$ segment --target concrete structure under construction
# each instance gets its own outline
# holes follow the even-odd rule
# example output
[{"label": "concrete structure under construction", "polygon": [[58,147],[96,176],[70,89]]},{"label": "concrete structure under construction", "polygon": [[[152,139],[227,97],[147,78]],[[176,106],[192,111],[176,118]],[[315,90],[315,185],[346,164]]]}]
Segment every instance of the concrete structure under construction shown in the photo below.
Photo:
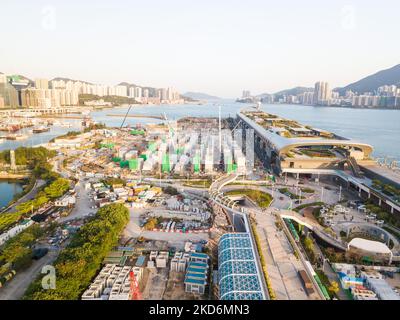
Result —
[{"label": "concrete structure under construction", "polygon": [[129,300],[130,298],[131,285],[130,272],[132,271],[138,283],[141,281],[143,274],[143,268],[126,266],[122,267],[114,264],[106,264],[87,290],[83,294],[81,298],[83,300]]}]

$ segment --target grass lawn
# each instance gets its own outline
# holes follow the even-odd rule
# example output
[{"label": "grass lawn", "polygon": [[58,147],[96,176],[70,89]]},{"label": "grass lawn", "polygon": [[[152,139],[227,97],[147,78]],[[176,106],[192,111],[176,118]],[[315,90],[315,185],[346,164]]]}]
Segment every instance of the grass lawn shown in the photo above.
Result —
[{"label": "grass lawn", "polygon": [[304,195],[303,197],[302,195],[301,197],[293,193],[287,188],[283,188],[279,189],[279,192],[288,196],[292,199],[305,199]]},{"label": "grass lawn", "polygon": [[189,181],[184,183],[183,185],[186,186],[191,187],[208,188],[210,187],[211,183],[211,181],[209,180],[194,181],[189,180]]},{"label": "grass lawn", "polygon": [[273,199],[271,195],[267,193],[258,190],[246,189],[241,189],[237,190],[233,190],[225,193],[226,196],[233,195],[244,195],[248,197],[255,202],[256,202],[259,207],[264,208],[269,207],[269,206]]}]

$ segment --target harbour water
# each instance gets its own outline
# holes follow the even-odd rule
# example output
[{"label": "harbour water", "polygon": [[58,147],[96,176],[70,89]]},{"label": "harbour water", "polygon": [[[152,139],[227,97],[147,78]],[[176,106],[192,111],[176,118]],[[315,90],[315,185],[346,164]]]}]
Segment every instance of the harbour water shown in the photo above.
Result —
[{"label": "harbour water", "polygon": [[[28,138],[21,140],[6,140],[2,143],[0,143],[0,151],[9,149],[13,149],[17,148],[21,146],[26,147],[30,147],[49,142],[53,138],[64,134],[69,131],[80,130],[81,126],[80,122],[75,120],[76,121],[71,121],[68,119],[61,119],[65,123],[70,123],[72,127],[64,127],[56,125],[51,126],[49,131],[45,132],[32,134],[28,134]],[[27,130],[23,129],[18,133],[26,133]]]},{"label": "harbour water", "polygon": [[[370,144],[374,146],[373,157],[393,157],[393,159],[400,161],[400,110],[378,110],[330,107],[320,107],[278,104],[263,104],[262,109],[267,112],[278,115],[282,117],[298,121],[303,124],[330,131],[342,136]],[[221,105],[221,115],[224,117],[236,115],[237,111],[250,105],[224,100],[214,103],[209,103],[202,105],[196,105],[192,104],[186,105],[140,106],[131,109],[130,114],[137,114],[160,115],[165,113],[169,120],[175,120],[187,116],[218,116],[218,105]],[[107,114],[117,114],[126,115],[127,107],[110,110],[104,110],[92,113],[94,120],[103,122],[110,126],[120,126],[124,117],[108,117]],[[154,119],[132,118],[127,118],[125,124],[149,123],[160,122]]]},{"label": "harbour water", "polygon": [[[374,145],[373,157],[392,157],[400,162],[400,110],[378,110],[330,107],[323,107],[277,104],[271,105],[263,104],[262,109],[267,112],[274,114],[322,129],[330,131],[342,136]],[[196,117],[203,116],[210,116],[217,117],[219,110],[218,105],[221,105],[221,113],[222,117],[235,116],[237,111],[249,105],[235,102],[231,100],[219,100],[201,105],[196,104],[174,105],[151,105],[135,106],[131,109],[130,114],[159,116],[165,114],[169,120],[176,120],[183,117],[190,116]],[[30,146],[44,143],[57,136],[72,130],[79,130],[79,121],[73,121],[73,126],[69,128],[53,126],[50,131],[39,134],[34,134],[28,139],[21,141],[6,141],[0,145],[0,150],[15,148],[19,146]],[[119,107],[117,108],[100,110],[90,113],[93,120],[104,123],[109,126],[120,126],[129,107]],[[135,125],[139,123],[143,124],[150,123],[158,123],[162,121],[150,118],[127,118],[125,124]],[[110,117],[109,114],[120,114],[121,117]]]},{"label": "harbour water", "polygon": [[0,181],[0,208],[1,208],[5,206],[12,200],[14,196],[22,191],[22,184],[17,182]]}]

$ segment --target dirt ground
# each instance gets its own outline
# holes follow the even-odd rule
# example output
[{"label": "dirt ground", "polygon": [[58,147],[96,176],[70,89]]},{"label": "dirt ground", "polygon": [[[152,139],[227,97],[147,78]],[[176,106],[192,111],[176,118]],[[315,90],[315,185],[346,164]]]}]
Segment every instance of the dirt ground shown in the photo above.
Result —
[{"label": "dirt ground", "polygon": [[166,300],[195,300],[197,299],[195,295],[190,293],[186,293],[185,290],[184,284],[185,274],[184,272],[180,272],[170,271],[169,278],[164,296],[165,301]]},{"label": "dirt ground", "polygon": [[143,300],[197,300],[202,298],[202,297],[190,293],[186,293],[184,285],[185,273],[181,272],[169,271],[169,268],[157,269],[147,269],[142,280],[141,287],[143,284],[144,288],[142,295]]},{"label": "dirt ground", "polygon": [[167,268],[158,269],[154,268],[155,269],[149,269],[148,279],[143,292],[142,295],[143,300],[162,300],[166,287],[168,279],[168,275],[169,269]]}]

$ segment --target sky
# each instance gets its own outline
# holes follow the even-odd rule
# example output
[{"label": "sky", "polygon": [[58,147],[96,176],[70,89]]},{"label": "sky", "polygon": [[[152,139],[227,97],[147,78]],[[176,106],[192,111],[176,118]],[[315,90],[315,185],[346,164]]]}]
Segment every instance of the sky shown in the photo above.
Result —
[{"label": "sky", "polygon": [[343,86],[383,69],[389,68],[400,63],[399,19],[400,1],[396,0],[326,0],[281,0],[277,1],[261,0],[112,0],[61,1],[49,0],[0,0],[0,71],[7,74],[22,74],[30,78],[51,78],[59,76],[110,85],[124,81],[144,86],[165,87],[172,86],[181,92],[192,91],[203,92],[222,97],[233,98],[240,96],[243,90],[250,90],[252,94],[269,93],[298,86],[313,86],[316,81],[328,81],[332,87]]}]

